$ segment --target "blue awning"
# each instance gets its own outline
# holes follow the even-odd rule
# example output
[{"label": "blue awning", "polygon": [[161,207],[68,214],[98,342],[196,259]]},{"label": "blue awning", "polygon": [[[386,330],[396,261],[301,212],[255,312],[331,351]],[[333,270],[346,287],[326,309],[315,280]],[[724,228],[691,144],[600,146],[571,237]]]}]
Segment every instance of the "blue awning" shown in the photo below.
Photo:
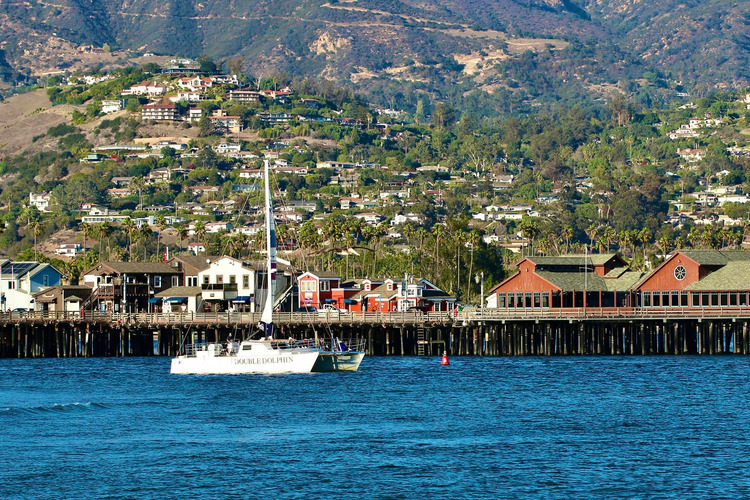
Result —
[{"label": "blue awning", "polygon": [[148,300],[149,305],[150,304],[155,304],[161,302],[162,298],[163,297],[154,297]]},{"label": "blue awning", "polygon": [[165,302],[182,302],[188,299],[186,298],[188,297],[170,297],[166,299]]},{"label": "blue awning", "polygon": [[250,296],[238,296],[232,300],[232,303],[246,303],[250,300]]},{"label": "blue awning", "polygon": [[325,302],[328,303],[335,303],[336,301],[336,299],[328,298],[330,299],[325,299]]},{"label": "blue awning", "polygon": [[346,304],[350,304],[355,303],[357,302],[353,299],[344,299],[344,303]]}]

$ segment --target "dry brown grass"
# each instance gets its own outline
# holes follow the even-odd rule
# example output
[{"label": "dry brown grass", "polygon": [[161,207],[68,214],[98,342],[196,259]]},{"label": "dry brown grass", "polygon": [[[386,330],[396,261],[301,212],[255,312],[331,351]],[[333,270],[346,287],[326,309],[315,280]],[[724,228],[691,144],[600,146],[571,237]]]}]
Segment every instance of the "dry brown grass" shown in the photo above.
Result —
[{"label": "dry brown grass", "polygon": [[0,102],[0,155],[5,156],[16,155],[24,151],[37,152],[56,148],[57,138],[44,138],[36,142],[32,142],[32,138],[45,133],[51,127],[71,120],[71,115],[74,109],[81,109],[71,105],[64,105],[52,106],[43,89],[32,92],[15,96]]}]

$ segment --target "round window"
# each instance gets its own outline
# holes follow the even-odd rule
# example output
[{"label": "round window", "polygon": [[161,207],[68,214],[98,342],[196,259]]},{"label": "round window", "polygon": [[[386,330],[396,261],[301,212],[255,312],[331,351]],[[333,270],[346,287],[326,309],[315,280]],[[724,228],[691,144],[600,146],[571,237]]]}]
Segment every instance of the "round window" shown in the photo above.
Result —
[{"label": "round window", "polygon": [[686,275],[686,270],[684,266],[680,265],[678,265],[674,270],[674,276],[677,280],[681,281],[685,279]]}]

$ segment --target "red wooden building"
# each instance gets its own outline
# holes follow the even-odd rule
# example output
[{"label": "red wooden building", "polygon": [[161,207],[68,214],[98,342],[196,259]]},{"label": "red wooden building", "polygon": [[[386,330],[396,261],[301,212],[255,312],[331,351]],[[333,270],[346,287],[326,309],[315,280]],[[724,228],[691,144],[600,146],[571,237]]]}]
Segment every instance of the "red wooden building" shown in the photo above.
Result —
[{"label": "red wooden building", "polygon": [[596,254],[592,255],[570,255],[555,257],[534,256],[525,258],[519,262],[517,272],[490,290],[486,304],[488,308],[509,309],[564,309],[630,307],[632,303],[631,288],[643,277],[643,273],[630,271],[625,261],[618,254]]},{"label": "red wooden building", "polygon": [[681,250],[667,258],[665,262],[643,279],[634,290],[637,306],[643,308],[676,308],[691,309],[745,307],[749,305],[750,282],[750,251]]}]

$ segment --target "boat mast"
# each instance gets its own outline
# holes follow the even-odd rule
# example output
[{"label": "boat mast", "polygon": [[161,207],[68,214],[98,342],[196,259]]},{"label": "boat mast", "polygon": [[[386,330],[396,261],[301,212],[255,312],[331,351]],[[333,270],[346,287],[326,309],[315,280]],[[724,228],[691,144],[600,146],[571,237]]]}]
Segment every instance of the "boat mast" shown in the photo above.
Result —
[{"label": "boat mast", "polygon": [[276,260],[276,246],[275,223],[272,208],[269,175],[269,160],[264,160],[265,186],[265,212],[266,234],[267,258],[266,264],[267,274],[267,291],[266,298],[260,321],[262,327],[266,338],[270,339],[273,338],[274,327],[273,320],[274,286],[275,285],[277,265]]}]

